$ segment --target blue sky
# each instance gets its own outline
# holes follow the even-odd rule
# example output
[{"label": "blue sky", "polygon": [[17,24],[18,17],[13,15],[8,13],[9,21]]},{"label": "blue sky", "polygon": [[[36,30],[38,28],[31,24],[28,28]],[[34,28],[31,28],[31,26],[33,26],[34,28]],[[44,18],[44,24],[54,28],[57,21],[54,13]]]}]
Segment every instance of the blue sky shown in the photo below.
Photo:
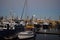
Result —
[{"label": "blue sky", "polygon": [[[36,18],[41,18],[48,17],[46,18],[52,17],[52,19],[56,19],[54,20],[58,19],[58,18],[60,15],[60,0],[27,0],[27,8],[25,8],[24,14],[23,17],[25,17],[25,15],[28,15],[30,17],[35,14],[36,16]],[[24,1],[26,0],[0,0],[0,16],[9,16],[10,9],[11,10],[13,10],[13,12],[12,12],[15,16],[19,16],[20,18],[24,4]],[[25,13],[26,11],[28,13],[26,14]]]}]

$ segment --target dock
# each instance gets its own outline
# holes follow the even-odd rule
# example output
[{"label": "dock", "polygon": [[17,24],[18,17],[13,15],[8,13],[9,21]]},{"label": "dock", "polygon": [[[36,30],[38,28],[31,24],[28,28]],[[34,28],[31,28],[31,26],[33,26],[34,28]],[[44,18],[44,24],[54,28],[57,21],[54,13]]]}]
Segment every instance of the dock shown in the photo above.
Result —
[{"label": "dock", "polygon": [[49,34],[56,35],[60,35],[60,30],[55,30],[51,29],[53,30],[45,29],[44,30],[40,30],[35,33],[40,34]]}]

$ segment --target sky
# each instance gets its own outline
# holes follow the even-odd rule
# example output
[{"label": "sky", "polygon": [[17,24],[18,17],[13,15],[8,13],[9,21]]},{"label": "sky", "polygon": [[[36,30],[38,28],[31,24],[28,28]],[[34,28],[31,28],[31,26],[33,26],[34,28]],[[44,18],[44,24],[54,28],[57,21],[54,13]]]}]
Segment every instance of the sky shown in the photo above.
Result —
[{"label": "sky", "polygon": [[[30,18],[32,15],[35,15],[36,18],[42,18],[42,20],[45,16],[47,18],[51,17],[51,19],[58,20],[60,15],[60,0],[27,0],[27,5],[25,6],[23,18],[26,17],[27,14]],[[11,11],[14,15],[15,16],[21,17],[22,12],[24,5],[25,0],[0,0],[0,16],[9,16],[10,12]]]}]

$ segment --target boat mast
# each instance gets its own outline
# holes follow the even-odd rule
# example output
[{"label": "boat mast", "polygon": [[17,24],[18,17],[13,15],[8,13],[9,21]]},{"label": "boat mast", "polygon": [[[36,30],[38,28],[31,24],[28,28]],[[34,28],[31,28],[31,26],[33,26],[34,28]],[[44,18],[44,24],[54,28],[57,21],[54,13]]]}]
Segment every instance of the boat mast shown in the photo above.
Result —
[{"label": "boat mast", "polygon": [[[21,20],[22,19],[24,12],[25,6],[27,9],[27,0],[25,0],[24,5],[21,16]],[[26,15],[25,14],[25,16],[26,16]]]}]

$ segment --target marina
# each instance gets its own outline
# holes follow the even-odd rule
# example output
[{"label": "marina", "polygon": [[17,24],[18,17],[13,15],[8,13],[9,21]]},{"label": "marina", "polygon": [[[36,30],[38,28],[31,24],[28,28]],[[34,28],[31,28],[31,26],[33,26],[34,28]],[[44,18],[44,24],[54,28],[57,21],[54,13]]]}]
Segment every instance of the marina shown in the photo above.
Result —
[{"label": "marina", "polygon": [[[10,21],[11,23],[9,23],[9,21],[6,22],[6,21],[5,22],[2,20],[3,25],[2,24],[0,24],[0,38],[1,40],[39,40],[40,38],[41,40],[53,40],[54,38],[57,38],[55,40],[59,40],[60,39],[60,29],[59,29],[60,26],[56,24],[54,24],[58,26],[55,26],[52,24],[51,26],[49,23],[47,23],[46,21],[42,21],[42,23],[38,23],[41,22],[40,20],[37,20],[38,21],[32,22],[33,20],[29,20],[27,21],[26,19],[25,21],[22,20],[22,21],[19,22],[19,21],[14,21],[12,20]],[[46,22],[45,24],[44,22]],[[52,21],[55,22],[55,21]],[[15,22],[13,23],[13,22]],[[34,23],[32,24],[32,23]],[[12,18],[11,18],[12,19]],[[6,19],[5,20],[6,20]],[[57,21],[58,22],[58,21]],[[54,26],[54,27],[53,26]]]},{"label": "marina", "polygon": [[[58,20],[54,20],[54,18],[51,18],[52,16],[48,17],[49,15],[46,14],[43,14],[43,15],[46,15],[46,16],[42,16],[42,17],[39,14],[35,14],[36,12],[39,13],[40,11],[44,13],[46,13],[40,10],[41,8],[40,9],[38,7],[36,9],[34,9],[34,7],[32,8],[34,11],[33,11],[33,14],[30,13],[29,10],[32,11],[31,9],[29,9],[32,6],[28,5],[29,4],[29,1],[27,0],[22,1],[22,3],[23,5],[21,5],[22,7],[21,10],[19,8],[20,8],[20,6],[18,7],[16,6],[19,9],[19,12],[18,12],[18,10],[16,10],[14,9],[15,6],[12,5],[13,3],[11,4],[12,1],[11,2],[8,2],[6,1],[7,4],[8,6],[8,3],[11,3],[9,4],[10,6],[9,7],[11,7],[11,8],[9,8],[9,9],[13,8],[12,9],[14,9],[14,10],[9,10],[7,11],[8,13],[7,16],[2,16],[0,15],[0,40],[60,40],[60,16],[58,16],[59,19]],[[15,3],[17,2],[17,5],[19,4],[20,5],[20,2],[18,1],[18,2],[16,1],[14,4],[15,5]],[[17,11],[16,13],[17,13],[17,15],[14,14],[15,11]],[[38,10],[39,9],[39,12],[36,11],[36,9]],[[36,3],[37,4],[37,3],[40,4],[40,2],[39,3],[38,2]],[[28,14],[28,11],[30,14]],[[39,15],[39,18],[38,18],[38,15]],[[14,7],[12,8],[12,6]],[[54,13],[54,11],[52,13]],[[20,13],[20,15],[18,13]],[[33,6],[32,4],[34,3],[31,4]],[[49,6],[50,9],[50,6]],[[49,12],[50,13],[49,11],[47,13]],[[47,19],[46,16],[47,16]],[[8,15],[8,14],[10,14]],[[53,15],[53,16],[55,16]],[[24,17],[24,16],[26,16]],[[21,1],[21,0],[20,0]],[[18,2],[19,2],[19,3]],[[47,3],[48,4],[48,3]],[[49,3],[50,4],[50,3]],[[54,3],[55,4],[55,3]],[[11,5],[10,4],[11,4]],[[11,5],[12,5],[12,6]],[[35,6],[36,7],[36,6]],[[40,7],[40,6],[39,6]],[[44,7],[44,6],[43,6]],[[55,6],[54,6],[55,7]],[[8,7],[7,7],[8,8]],[[4,9],[4,8],[3,8]],[[46,8],[47,9],[47,8]],[[29,9],[29,10],[28,9]],[[4,12],[5,13],[5,12]],[[21,12],[21,13],[20,12]],[[52,15],[52,14],[51,15]]]}]

